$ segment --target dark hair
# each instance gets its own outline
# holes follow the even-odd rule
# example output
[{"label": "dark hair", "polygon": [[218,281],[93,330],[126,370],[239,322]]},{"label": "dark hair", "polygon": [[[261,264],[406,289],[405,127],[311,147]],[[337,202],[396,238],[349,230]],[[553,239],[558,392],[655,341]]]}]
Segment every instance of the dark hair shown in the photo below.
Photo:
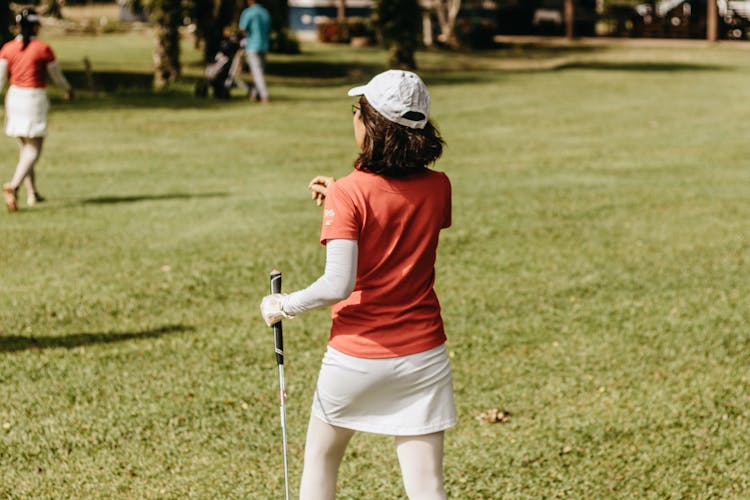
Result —
[{"label": "dark hair", "polygon": [[430,164],[436,161],[441,155],[445,143],[436,127],[429,120],[423,129],[416,129],[395,123],[385,118],[372,107],[363,95],[359,100],[360,115],[365,129],[365,136],[362,151],[355,161],[355,168],[388,177],[402,177],[422,171]]},{"label": "dark hair", "polygon": [[26,8],[21,13],[16,16],[16,21],[19,26],[23,40],[22,51],[26,48],[30,42],[32,36],[34,36],[39,22],[37,12],[32,8]]}]

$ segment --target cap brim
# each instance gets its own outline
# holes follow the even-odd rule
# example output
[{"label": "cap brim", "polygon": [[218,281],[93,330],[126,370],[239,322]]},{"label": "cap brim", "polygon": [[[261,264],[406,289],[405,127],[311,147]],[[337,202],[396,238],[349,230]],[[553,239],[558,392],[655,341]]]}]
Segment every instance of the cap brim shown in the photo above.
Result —
[{"label": "cap brim", "polygon": [[362,85],[362,86],[355,87],[350,89],[347,93],[348,96],[355,96],[364,95],[365,91],[366,85]]}]

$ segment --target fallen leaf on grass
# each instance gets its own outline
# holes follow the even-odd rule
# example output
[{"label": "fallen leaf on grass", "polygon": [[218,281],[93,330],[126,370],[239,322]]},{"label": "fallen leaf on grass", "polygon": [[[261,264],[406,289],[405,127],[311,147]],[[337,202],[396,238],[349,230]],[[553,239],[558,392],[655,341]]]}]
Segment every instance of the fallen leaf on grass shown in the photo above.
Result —
[{"label": "fallen leaf on grass", "polygon": [[510,419],[511,414],[505,410],[494,408],[485,411],[481,413],[475,417],[477,421],[488,423],[507,423]]}]

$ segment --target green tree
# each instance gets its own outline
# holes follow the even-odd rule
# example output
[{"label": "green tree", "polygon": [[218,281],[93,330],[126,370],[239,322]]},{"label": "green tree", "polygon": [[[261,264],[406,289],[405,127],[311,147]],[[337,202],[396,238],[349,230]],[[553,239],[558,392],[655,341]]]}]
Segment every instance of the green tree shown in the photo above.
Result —
[{"label": "green tree", "polygon": [[189,16],[194,20],[196,27],[196,36],[197,42],[203,42],[203,55],[206,62],[211,61],[218,50],[223,36],[224,30],[229,26],[236,22],[239,15],[240,6],[237,0],[192,0],[187,6]]},{"label": "green tree", "polygon": [[180,46],[179,27],[181,23],[183,11],[181,0],[153,0],[151,4],[152,19],[156,24],[156,43],[154,51],[154,84],[156,88],[164,88],[177,79],[181,72],[180,57]]},{"label": "green tree", "polygon": [[374,23],[380,39],[389,52],[389,63],[390,68],[409,69],[416,69],[415,52],[419,45],[421,36],[421,24],[422,20],[421,11],[418,0],[377,0],[373,12]]},{"label": "green tree", "polygon": [[11,26],[13,23],[13,15],[10,9],[10,2],[7,0],[0,0],[0,46],[12,38],[12,34],[10,30]]}]

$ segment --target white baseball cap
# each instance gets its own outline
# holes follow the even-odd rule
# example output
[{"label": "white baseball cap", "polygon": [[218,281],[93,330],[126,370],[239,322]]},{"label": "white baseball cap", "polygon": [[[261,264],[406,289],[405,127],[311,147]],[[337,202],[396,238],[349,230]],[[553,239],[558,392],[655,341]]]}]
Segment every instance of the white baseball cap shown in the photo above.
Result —
[{"label": "white baseball cap", "polygon": [[364,95],[371,106],[387,119],[393,122],[412,128],[420,129],[424,128],[429,118],[430,104],[430,96],[424,83],[415,73],[401,70],[389,70],[375,76],[365,85],[352,88],[348,92],[349,96]]}]

